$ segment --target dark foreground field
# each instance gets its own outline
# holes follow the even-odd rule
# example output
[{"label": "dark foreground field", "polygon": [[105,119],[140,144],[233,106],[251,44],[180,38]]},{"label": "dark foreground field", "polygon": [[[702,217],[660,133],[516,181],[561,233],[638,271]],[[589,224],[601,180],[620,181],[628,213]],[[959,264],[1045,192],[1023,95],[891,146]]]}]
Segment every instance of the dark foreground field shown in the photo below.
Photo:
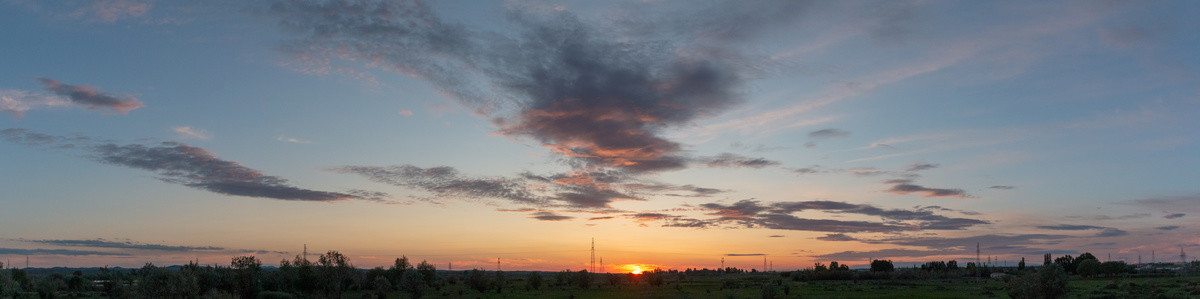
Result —
[{"label": "dark foreground field", "polygon": [[[722,284],[731,279],[755,282],[774,279],[775,275],[759,274],[740,274],[735,277],[706,277],[658,286],[644,284],[615,287],[604,285],[585,289],[570,287],[547,287],[540,290],[531,290],[520,288],[499,291],[477,292],[464,285],[448,286],[437,294],[430,294],[425,297],[476,298],[817,298],[1011,298],[1006,290],[1006,282],[1002,279],[884,280],[852,281],[820,281],[800,282],[776,279],[773,291],[761,285],[752,285],[722,289]],[[1066,298],[1200,298],[1200,277],[1086,278],[1072,277],[1069,282],[1069,288]],[[377,293],[361,292],[344,293],[343,298],[376,298]],[[409,294],[394,292],[388,294],[386,298],[413,298]],[[764,297],[764,292],[772,293]]]}]

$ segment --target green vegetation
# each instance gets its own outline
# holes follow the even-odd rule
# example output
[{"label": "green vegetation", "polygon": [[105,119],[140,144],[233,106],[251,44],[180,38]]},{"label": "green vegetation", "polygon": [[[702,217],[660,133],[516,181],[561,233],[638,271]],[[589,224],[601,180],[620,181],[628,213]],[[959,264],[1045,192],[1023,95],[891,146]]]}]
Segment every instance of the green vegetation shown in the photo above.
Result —
[{"label": "green vegetation", "polygon": [[508,272],[479,270],[453,271],[438,270],[425,260],[415,266],[405,257],[397,258],[391,266],[366,270],[355,268],[348,258],[335,250],[319,256],[315,263],[298,256],[294,259],[281,261],[278,268],[263,267],[262,262],[253,256],[234,257],[228,266],[203,266],[192,263],[183,266],[161,267],[149,264],[137,269],[116,269],[102,268],[97,271],[32,272],[16,269],[0,270],[0,298],[393,298],[848,298],[890,298],[903,297],[936,298],[1111,298],[1146,297],[1179,298],[1200,296],[1200,263],[1194,262],[1188,265],[1158,264],[1138,269],[1120,262],[1100,262],[1087,253],[1077,257],[1061,257],[1040,267],[993,267],[968,263],[961,268],[956,261],[932,261],[913,267],[897,267],[889,260],[873,260],[870,269],[854,270],[839,262],[819,263],[808,269],[783,272],[759,272],[734,268],[716,269],[654,270],[638,275],[565,270],[557,272]]}]

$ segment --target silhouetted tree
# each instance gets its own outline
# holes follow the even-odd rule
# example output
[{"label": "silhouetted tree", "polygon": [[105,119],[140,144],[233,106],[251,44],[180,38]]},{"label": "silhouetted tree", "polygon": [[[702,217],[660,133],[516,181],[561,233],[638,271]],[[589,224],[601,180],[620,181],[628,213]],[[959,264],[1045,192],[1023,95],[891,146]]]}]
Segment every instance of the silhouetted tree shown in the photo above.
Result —
[{"label": "silhouetted tree", "polygon": [[1054,260],[1054,264],[1058,265],[1068,273],[1075,273],[1075,265],[1076,265],[1074,256],[1066,255],[1065,256],[1059,257]]},{"label": "silhouetted tree", "polygon": [[1023,256],[1018,264],[1018,271],[1024,271],[1026,267],[1025,259]]},{"label": "silhouetted tree", "polygon": [[1076,259],[1080,261],[1076,270],[1078,274],[1087,277],[1092,277],[1100,274],[1101,268],[1101,263],[1096,259],[1092,258],[1090,259]]},{"label": "silhouetted tree", "polygon": [[251,254],[246,256],[240,256],[232,258],[231,263],[231,268],[234,272],[234,280],[236,284],[236,293],[241,295],[242,298],[254,298],[261,289],[262,285],[261,278],[262,274],[261,261]]},{"label": "silhouetted tree", "polygon": [[319,257],[317,267],[320,279],[321,278],[320,282],[323,286],[323,290],[326,296],[340,298],[342,293],[353,283],[353,279],[357,276],[357,270],[355,270],[347,257],[335,250],[331,250]]},{"label": "silhouetted tree", "polygon": [[871,263],[871,272],[892,272],[895,270],[894,265],[891,260],[873,260]]},{"label": "silhouetted tree", "polygon": [[437,281],[438,277],[436,271],[436,267],[428,262],[423,260],[416,268],[422,280],[425,284],[429,286],[433,286]]},{"label": "silhouetted tree", "polygon": [[1052,262],[1052,258],[1050,253],[1046,253],[1044,256],[1044,262],[1043,266],[1050,265]]}]

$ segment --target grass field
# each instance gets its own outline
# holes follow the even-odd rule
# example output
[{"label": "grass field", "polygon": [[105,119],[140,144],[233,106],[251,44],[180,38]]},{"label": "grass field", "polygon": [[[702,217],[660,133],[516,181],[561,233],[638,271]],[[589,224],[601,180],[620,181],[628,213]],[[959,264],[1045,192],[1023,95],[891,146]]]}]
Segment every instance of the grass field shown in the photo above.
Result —
[{"label": "grass field", "polygon": [[[449,285],[426,297],[479,298],[763,298],[763,291],[772,292],[762,284],[772,284],[776,298],[1009,298],[1005,288],[1005,282],[1000,279],[894,280],[834,281],[797,282],[766,275],[751,276],[744,275],[737,277],[700,277],[679,282],[670,282],[661,286],[651,286],[646,284],[614,286],[602,285],[584,289],[564,287],[544,287],[540,290],[528,290],[522,287],[482,293],[469,289],[464,284]],[[1200,277],[1108,278],[1085,279],[1074,275],[1070,281],[1070,290],[1066,298],[1200,298]],[[365,292],[346,293],[343,298],[364,298]],[[390,293],[387,298],[410,298],[406,293]],[[722,285],[730,286],[729,280],[741,281],[735,287],[722,289]]]}]

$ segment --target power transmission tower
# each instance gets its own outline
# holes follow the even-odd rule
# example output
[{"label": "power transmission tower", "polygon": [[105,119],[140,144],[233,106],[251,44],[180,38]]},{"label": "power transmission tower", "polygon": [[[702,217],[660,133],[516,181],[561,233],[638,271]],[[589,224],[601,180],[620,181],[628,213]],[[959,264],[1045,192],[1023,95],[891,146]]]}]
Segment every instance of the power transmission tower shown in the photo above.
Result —
[{"label": "power transmission tower", "polygon": [[500,258],[497,258],[497,271],[501,271],[501,263]]},{"label": "power transmission tower", "polygon": [[600,257],[600,269],[606,272],[607,274],[607,271],[605,267],[604,266],[603,257]]},{"label": "power transmission tower", "polygon": [[763,269],[761,269],[765,272],[767,269],[767,259],[765,255],[763,258]]},{"label": "power transmission tower", "polygon": [[1186,264],[1186,255],[1184,251],[1183,247],[1180,247],[1180,258],[1181,264]]},{"label": "power transmission tower", "polygon": [[307,244],[304,244],[303,251],[303,257],[306,262],[307,260]]},{"label": "power transmission tower", "polygon": [[977,241],[977,253],[976,264],[977,266],[981,266],[983,265],[979,263],[981,262],[980,255],[980,245]]},{"label": "power transmission tower", "polygon": [[596,269],[595,245],[594,238],[594,236],[591,241],[591,252],[590,269],[589,273],[595,273]]}]

